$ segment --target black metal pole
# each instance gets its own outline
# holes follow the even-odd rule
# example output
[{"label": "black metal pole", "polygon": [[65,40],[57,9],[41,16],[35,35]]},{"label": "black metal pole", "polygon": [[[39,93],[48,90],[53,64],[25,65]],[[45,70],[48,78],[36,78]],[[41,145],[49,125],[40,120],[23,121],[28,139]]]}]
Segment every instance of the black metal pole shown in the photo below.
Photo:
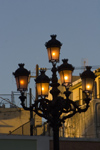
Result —
[{"label": "black metal pole", "polygon": [[53,149],[55,150],[59,150],[59,127],[53,127]]},{"label": "black metal pole", "polygon": [[58,115],[56,113],[53,118],[53,126],[52,124],[53,132],[53,150],[59,150],[59,130],[58,119]]},{"label": "black metal pole", "polygon": [[[59,118],[58,120],[59,116],[58,115],[58,111],[56,107],[55,110],[53,112],[53,122],[52,126],[53,130],[53,149],[55,150],[59,150],[59,127],[58,122]],[[56,64],[53,64],[52,71],[51,69],[52,73],[52,78],[51,79],[52,83],[50,84],[52,88],[50,92],[52,94],[53,98],[52,102],[53,100],[53,103],[55,103],[57,102],[57,96],[58,96],[60,92],[58,88],[58,87],[60,84],[58,82],[57,74],[56,73],[57,71]]]}]

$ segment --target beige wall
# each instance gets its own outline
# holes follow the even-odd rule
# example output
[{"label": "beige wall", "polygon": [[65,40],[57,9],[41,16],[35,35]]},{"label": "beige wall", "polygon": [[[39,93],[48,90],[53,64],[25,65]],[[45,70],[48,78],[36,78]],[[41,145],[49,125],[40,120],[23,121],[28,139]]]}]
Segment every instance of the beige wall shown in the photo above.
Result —
[{"label": "beige wall", "polygon": [[[25,109],[19,108],[0,108],[0,134],[8,134],[10,130],[11,131],[12,131],[14,130],[20,126],[24,124],[30,120],[30,112],[28,111],[23,110]],[[42,118],[37,115],[36,116],[34,112],[33,114],[33,119],[35,116],[35,126],[38,125],[42,124]],[[29,130],[28,131],[29,133]]]},{"label": "beige wall", "polygon": [[97,84],[97,98],[100,98],[100,84],[99,86],[100,82],[100,78],[99,80],[100,76],[100,74],[97,73],[98,76],[97,76],[95,80]]},{"label": "beige wall", "polygon": [[95,116],[96,112],[95,113],[96,109],[95,111],[96,102],[98,101],[92,100],[90,104],[90,106],[88,110],[84,113],[83,111],[83,113],[79,113],[75,114],[72,118],[66,119],[64,126],[65,126],[64,136],[67,137],[82,137],[80,138],[85,137],[94,138],[96,137],[96,133],[95,126],[96,128],[95,118],[96,120]]}]

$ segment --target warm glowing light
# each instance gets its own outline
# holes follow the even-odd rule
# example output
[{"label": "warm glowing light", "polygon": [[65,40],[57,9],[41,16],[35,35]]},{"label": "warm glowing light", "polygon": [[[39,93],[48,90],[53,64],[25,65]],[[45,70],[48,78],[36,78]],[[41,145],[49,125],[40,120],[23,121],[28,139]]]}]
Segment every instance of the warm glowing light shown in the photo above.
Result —
[{"label": "warm glowing light", "polygon": [[64,79],[67,80],[68,80],[68,76],[65,76]]},{"label": "warm glowing light", "polygon": [[22,81],[21,79],[20,84],[23,85],[24,83],[23,79]]},{"label": "warm glowing light", "polygon": [[44,87],[42,87],[42,91],[44,91]]},{"label": "warm glowing light", "polygon": [[87,85],[87,89],[90,89],[90,85]]},{"label": "warm glowing light", "polygon": [[55,56],[55,52],[53,52],[52,55]]}]

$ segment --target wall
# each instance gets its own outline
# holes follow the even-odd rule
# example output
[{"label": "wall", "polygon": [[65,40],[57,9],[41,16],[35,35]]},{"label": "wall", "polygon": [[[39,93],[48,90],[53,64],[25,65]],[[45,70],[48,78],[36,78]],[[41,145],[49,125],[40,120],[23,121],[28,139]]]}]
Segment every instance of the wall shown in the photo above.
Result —
[{"label": "wall", "polygon": [[0,136],[0,150],[8,150],[6,149],[13,150],[49,150],[50,144],[49,146],[49,142],[50,138],[45,136],[16,136],[12,135],[14,136],[8,135],[10,136],[2,135],[4,136]]},{"label": "wall", "polygon": [[[65,140],[66,139],[60,141],[60,150],[100,150],[100,140],[94,139],[93,140],[89,139],[69,139]],[[53,143],[54,142],[50,141],[50,150],[53,150]]]},{"label": "wall", "polygon": [[[3,150],[8,150],[6,149],[13,150],[53,150],[53,142],[51,137],[45,136],[46,137],[42,136],[0,136],[0,149]],[[60,150],[74,150],[72,149],[77,150],[100,150],[100,139],[94,139],[78,138],[60,138]]]},{"label": "wall", "polygon": [[7,139],[5,140],[0,140],[0,149],[3,150],[8,150],[6,149],[13,150],[29,150],[27,149],[33,150],[37,150],[37,141],[35,140],[26,140],[20,139],[22,140],[16,139],[17,140],[13,139],[11,140]]},{"label": "wall", "polygon": [[[0,134],[9,134],[9,131],[13,131],[14,130],[20,126],[24,124],[30,120],[30,112],[28,111],[23,110],[25,109],[19,108],[0,108]],[[34,111],[33,113],[33,118],[35,118],[35,126],[38,125],[42,124],[42,118],[37,115],[35,115]],[[28,130],[28,135],[30,135],[29,129],[30,127],[29,125]]]}]

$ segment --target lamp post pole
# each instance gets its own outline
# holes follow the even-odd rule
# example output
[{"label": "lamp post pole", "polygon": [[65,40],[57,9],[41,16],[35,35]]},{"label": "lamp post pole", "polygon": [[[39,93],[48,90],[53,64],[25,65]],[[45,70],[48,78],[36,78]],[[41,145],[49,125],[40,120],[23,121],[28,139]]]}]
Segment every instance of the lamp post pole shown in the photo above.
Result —
[{"label": "lamp post pole", "polygon": [[59,127],[56,122],[57,120],[56,116],[54,116],[54,121],[53,134],[53,144],[54,150],[59,150]]},{"label": "lamp post pole", "polygon": [[[56,106],[52,113],[53,119],[52,124],[50,124],[53,129],[53,144],[54,150],[59,150],[59,114],[58,113],[59,109],[58,111]],[[52,88],[53,89],[49,92],[52,94],[52,99],[54,100],[52,100],[54,104],[54,106],[57,102],[57,98],[60,92],[58,89],[58,86],[61,84],[58,83],[58,79],[56,74],[57,70],[56,66],[55,65],[54,63],[51,72],[52,70],[52,74],[51,83],[50,85]]]},{"label": "lamp post pole", "polygon": [[[62,45],[57,39],[56,41],[56,36],[52,34],[51,39],[45,45],[47,49],[49,61],[50,62],[52,63],[52,70],[51,68],[52,73],[52,77],[50,79],[49,77],[45,75],[45,70],[40,70],[41,74],[35,79],[37,90],[38,95],[36,100],[35,101],[30,107],[26,107],[25,105],[25,101],[26,97],[23,93],[27,90],[28,84],[29,73],[31,72],[24,68],[24,64],[19,64],[19,68],[12,74],[15,76],[17,86],[17,90],[21,91],[21,96],[19,97],[21,101],[21,104],[24,109],[29,111],[33,111],[38,115],[46,119],[53,130],[53,142],[54,150],[59,150],[59,127],[61,127],[67,118],[70,118],[77,113],[86,112],[89,106],[90,99],[92,92],[95,78],[95,74],[91,71],[91,67],[86,67],[86,69],[80,76],[82,80],[82,87],[86,97],[83,99],[85,102],[85,107],[81,108],[76,102],[70,99],[69,98],[69,97],[71,93],[69,90],[70,85],[71,87],[72,77],[72,73],[74,69],[72,65],[68,63],[68,59],[63,59],[63,64],[62,64],[58,67],[56,67],[57,62],[59,62],[59,59],[60,49]],[[59,91],[58,87],[59,85],[57,75],[57,70],[59,73],[62,85],[66,89],[64,93],[66,98],[59,96],[60,91]],[[50,92],[52,96],[52,100],[47,99],[49,89],[49,85],[52,87],[50,91]]]}]

